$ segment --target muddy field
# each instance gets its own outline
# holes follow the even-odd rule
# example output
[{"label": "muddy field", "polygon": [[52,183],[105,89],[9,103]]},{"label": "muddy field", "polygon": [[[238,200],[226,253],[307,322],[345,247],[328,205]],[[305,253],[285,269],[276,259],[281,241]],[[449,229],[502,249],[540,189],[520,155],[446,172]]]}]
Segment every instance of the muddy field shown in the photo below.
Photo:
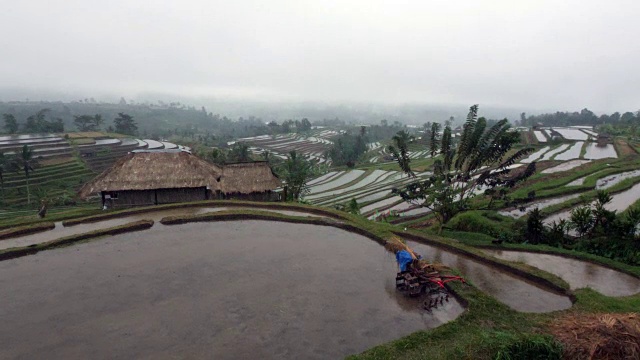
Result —
[{"label": "muddy field", "polygon": [[393,256],[372,240],[330,227],[260,221],[236,221],[156,227],[146,231],[115,236],[22,258],[0,262],[0,319],[0,359],[99,358],[216,358],[340,358],[422,329],[435,327],[458,316],[463,310],[454,300],[430,316],[419,308],[419,303],[396,294],[394,284],[396,266]]}]

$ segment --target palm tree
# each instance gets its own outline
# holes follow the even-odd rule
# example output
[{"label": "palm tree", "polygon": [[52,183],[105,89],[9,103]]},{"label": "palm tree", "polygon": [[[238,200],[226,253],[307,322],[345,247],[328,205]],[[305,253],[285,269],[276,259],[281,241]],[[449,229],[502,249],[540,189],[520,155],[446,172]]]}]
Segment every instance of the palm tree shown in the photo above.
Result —
[{"label": "palm tree", "polygon": [[28,204],[30,204],[30,192],[29,183],[30,173],[34,171],[34,167],[37,166],[37,160],[33,156],[33,149],[29,148],[26,144],[22,146],[22,151],[14,157],[13,162],[14,168],[18,171],[24,171],[26,179],[27,192],[28,198]]},{"label": "palm tree", "polygon": [[390,145],[388,149],[394,157],[398,163],[402,171],[406,173],[411,177],[416,177],[410,167],[410,160],[408,152],[408,148],[409,144],[413,139],[409,133],[403,130],[392,137],[392,139],[397,147]]},{"label": "palm tree", "polygon": [[[522,157],[532,152],[533,148],[522,148],[511,155],[510,150],[519,140],[519,133],[511,131],[507,119],[499,121],[491,127],[487,127],[487,119],[477,116],[478,106],[473,104],[470,108],[461,138],[455,150],[451,148],[450,127],[446,125],[442,147],[443,159],[438,159],[434,162],[432,174],[424,180],[412,182],[402,189],[393,189],[394,193],[401,195],[404,200],[417,205],[431,209],[435,214],[441,226],[458,213],[468,210],[468,199],[474,196],[479,190],[496,189],[504,192],[535,173],[535,162],[531,163],[522,173],[510,176],[511,166]],[[411,176],[413,174],[407,157],[390,147],[391,152],[403,171]],[[404,136],[399,133],[393,138],[399,148]]]}]

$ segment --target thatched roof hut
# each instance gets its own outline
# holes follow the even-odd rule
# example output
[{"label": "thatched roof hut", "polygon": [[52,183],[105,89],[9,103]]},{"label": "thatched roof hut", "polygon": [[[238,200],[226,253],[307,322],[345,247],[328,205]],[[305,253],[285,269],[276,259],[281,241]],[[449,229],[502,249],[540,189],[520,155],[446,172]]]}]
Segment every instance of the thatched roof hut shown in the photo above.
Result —
[{"label": "thatched roof hut", "polygon": [[134,191],[160,189],[206,188],[213,190],[219,190],[219,181],[222,175],[222,169],[199,158],[187,152],[139,152],[127,154],[117,161],[114,165],[86,184],[80,189],[79,194],[82,198],[101,192]]},{"label": "thatched roof hut", "polygon": [[281,186],[281,181],[273,172],[269,165],[266,161],[256,161],[258,162],[234,163],[224,165],[222,169],[222,176],[220,182],[220,191],[225,194],[245,194],[270,192]]}]

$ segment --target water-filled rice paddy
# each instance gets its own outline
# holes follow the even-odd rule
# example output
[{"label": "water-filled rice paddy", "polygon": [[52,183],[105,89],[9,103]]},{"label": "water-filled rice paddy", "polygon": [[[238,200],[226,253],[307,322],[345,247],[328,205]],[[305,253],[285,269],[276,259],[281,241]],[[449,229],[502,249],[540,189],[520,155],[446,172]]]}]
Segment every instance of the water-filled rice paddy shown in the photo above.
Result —
[{"label": "water-filled rice paddy", "polygon": [[419,330],[432,328],[453,319],[463,311],[454,299],[430,314],[422,310],[420,302],[398,294],[395,289],[396,260],[374,241],[339,229],[309,225],[258,221],[238,221],[177,225],[110,237],[17,259],[0,262],[0,318],[0,358],[94,358],[99,355],[111,358],[279,358],[340,358]]}]

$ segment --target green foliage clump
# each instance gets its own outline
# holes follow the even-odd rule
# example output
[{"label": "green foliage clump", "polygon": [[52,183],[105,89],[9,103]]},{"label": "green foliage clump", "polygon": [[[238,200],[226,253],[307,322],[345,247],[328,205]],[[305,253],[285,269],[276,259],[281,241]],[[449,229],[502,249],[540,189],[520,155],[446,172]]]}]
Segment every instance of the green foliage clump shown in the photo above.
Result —
[{"label": "green foliage clump", "polygon": [[349,133],[344,134],[335,139],[332,147],[328,150],[327,155],[332,161],[334,165],[339,166],[345,165],[349,167],[354,167],[361,155],[363,155],[367,150],[367,138],[363,132],[358,135],[353,135]]},{"label": "green foliage clump", "polygon": [[485,216],[479,211],[470,211],[468,212],[459,214],[452,219],[448,224],[448,228],[458,231],[480,233],[504,240],[511,240],[514,236],[512,230],[508,227],[491,220]]},{"label": "green foliage clump", "polygon": [[557,341],[550,336],[534,334],[535,335],[529,335],[504,346],[499,350],[494,359],[497,360],[547,360],[562,359],[563,349],[562,344]]}]

